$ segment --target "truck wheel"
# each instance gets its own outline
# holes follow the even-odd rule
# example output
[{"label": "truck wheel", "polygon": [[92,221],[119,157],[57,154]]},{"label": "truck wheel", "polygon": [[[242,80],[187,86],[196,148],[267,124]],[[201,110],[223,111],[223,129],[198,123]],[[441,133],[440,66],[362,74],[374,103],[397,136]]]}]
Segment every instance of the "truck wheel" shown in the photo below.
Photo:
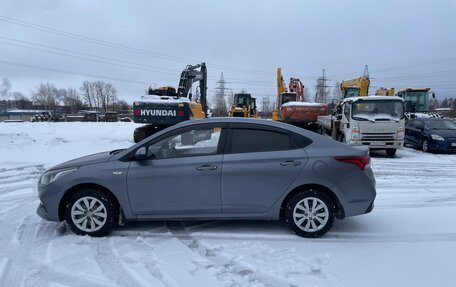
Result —
[{"label": "truck wheel", "polygon": [[297,194],[288,202],[286,212],[286,218],[288,225],[293,232],[299,236],[303,237],[312,238],[320,237],[330,230],[334,222],[334,203],[324,193],[314,190],[307,190]]},{"label": "truck wheel", "polygon": [[386,152],[387,156],[390,157],[394,157],[396,153],[397,149],[387,149]]}]

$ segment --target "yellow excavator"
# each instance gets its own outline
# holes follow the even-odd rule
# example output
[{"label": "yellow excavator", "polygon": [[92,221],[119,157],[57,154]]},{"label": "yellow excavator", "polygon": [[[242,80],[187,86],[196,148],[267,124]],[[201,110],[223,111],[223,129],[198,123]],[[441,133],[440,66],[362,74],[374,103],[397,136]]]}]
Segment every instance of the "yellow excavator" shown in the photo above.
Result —
[{"label": "yellow excavator", "polygon": [[352,97],[367,96],[370,84],[370,81],[368,77],[363,76],[358,78],[349,80],[343,80],[340,85],[340,87],[342,94],[342,99]]},{"label": "yellow excavator", "polygon": [[375,95],[382,96],[394,96],[395,94],[395,89],[393,88],[388,88],[390,89],[382,87],[378,89],[377,89],[375,93]]}]

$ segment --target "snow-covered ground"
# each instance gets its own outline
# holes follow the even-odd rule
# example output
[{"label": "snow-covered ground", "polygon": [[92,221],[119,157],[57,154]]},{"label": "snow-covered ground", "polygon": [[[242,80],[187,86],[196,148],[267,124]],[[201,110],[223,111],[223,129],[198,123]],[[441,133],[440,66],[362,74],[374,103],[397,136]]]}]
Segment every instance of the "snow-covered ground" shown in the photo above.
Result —
[{"label": "snow-covered ground", "polygon": [[132,142],[133,123],[0,123],[0,286],[287,286],[454,286],[456,243],[456,155],[433,155],[407,148],[398,152],[397,158],[391,159],[380,154],[372,160],[378,188],[376,206],[371,214],[336,221],[332,230],[322,239],[304,239],[293,235],[283,223],[250,221],[158,222],[130,224],[117,230],[104,239],[77,236],[68,231],[63,224],[43,221],[34,213],[38,204],[36,185],[39,175],[54,164],[87,154],[130,146]]}]

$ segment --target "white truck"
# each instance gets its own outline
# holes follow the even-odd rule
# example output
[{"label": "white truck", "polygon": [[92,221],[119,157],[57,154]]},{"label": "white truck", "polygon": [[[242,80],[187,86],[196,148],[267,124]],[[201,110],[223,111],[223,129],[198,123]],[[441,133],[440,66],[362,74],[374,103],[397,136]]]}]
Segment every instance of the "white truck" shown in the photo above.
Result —
[{"label": "white truck", "polygon": [[353,145],[365,145],[371,150],[385,150],[388,156],[394,157],[397,149],[403,147],[404,141],[404,127],[405,123],[404,108],[404,102],[402,98],[395,96],[365,96],[346,98],[338,105],[334,114],[326,116],[319,116],[317,122],[320,134],[329,134],[333,139]]}]

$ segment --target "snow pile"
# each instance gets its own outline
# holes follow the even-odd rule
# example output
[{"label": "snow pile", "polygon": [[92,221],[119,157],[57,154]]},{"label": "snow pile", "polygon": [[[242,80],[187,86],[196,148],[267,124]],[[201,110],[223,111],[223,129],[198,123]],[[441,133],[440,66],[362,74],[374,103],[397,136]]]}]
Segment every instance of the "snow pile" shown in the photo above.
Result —
[{"label": "snow pile", "polygon": [[165,96],[149,95],[142,95],[141,98],[140,102],[151,103],[179,103],[190,102],[190,99],[181,97],[182,98]]},{"label": "snow pile", "polygon": [[312,102],[306,102],[294,101],[290,101],[282,105],[282,107],[301,106],[314,107],[325,107],[326,105],[327,104]]}]

